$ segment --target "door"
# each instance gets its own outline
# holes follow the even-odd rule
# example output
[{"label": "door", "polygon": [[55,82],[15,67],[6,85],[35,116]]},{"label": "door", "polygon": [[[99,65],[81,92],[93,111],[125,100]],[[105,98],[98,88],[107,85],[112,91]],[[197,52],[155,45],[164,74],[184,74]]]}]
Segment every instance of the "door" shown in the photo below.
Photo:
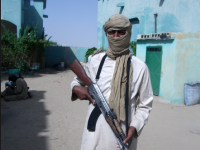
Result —
[{"label": "door", "polygon": [[146,63],[149,69],[151,81],[153,90],[153,94],[155,95],[159,95],[160,85],[161,70],[162,58],[162,48],[161,46],[157,46],[155,47],[147,47],[146,52]]}]

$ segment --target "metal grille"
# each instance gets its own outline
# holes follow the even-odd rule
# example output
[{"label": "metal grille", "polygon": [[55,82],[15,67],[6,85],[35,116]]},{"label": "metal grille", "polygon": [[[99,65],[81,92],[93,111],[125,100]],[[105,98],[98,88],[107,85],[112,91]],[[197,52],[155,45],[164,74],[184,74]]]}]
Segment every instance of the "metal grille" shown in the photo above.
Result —
[{"label": "metal grille", "polygon": [[161,53],[161,48],[157,47],[147,47],[147,51],[160,51]]}]

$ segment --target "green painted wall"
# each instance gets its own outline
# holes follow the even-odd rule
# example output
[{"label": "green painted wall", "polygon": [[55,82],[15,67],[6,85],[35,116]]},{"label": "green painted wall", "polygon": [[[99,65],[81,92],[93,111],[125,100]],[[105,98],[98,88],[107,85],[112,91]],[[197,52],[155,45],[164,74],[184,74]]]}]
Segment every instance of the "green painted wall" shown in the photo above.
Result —
[{"label": "green painted wall", "polygon": [[189,32],[187,33],[173,33],[172,36],[173,39],[169,40],[138,40],[137,43],[137,57],[143,61],[145,62],[146,60],[146,47],[149,46],[156,46],[161,45],[163,50],[162,59],[161,73],[160,92],[159,96],[161,96],[166,99],[170,102],[177,103],[183,103],[184,101],[184,83],[192,82],[197,80],[200,81],[200,32]]}]

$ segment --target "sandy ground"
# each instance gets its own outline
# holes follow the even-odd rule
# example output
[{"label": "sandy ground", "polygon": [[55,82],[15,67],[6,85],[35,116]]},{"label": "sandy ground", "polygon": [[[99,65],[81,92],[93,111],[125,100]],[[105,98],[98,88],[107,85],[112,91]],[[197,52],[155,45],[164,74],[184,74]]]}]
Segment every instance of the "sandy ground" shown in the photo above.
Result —
[{"label": "sandy ground", "polygon": [[[81,101],[71,102],[70,96],[71,96],[70,84],[74,76],[73,72],[69,70],[64,70],[60,71],[58,70],[46,69],[44,72],[36,73],[32,76],[24,76],[30,88],[33,98],[21,101],[10,102],[6,102],[1,98],[1,149],[4,150],[79,150],[81,142],[83,128],[84,126],[88,103],[87,101]],[[188,107],[183,104],[170,104],[165,100],[156,96],[153,105],[153,109],[150,115],[149,122],[144,128],[138,143],[138,150],[196,150],[200,149],[200,104]],[[1,74],[1,90],[5,90],[5,83],[7,80],[7,75]]]}]

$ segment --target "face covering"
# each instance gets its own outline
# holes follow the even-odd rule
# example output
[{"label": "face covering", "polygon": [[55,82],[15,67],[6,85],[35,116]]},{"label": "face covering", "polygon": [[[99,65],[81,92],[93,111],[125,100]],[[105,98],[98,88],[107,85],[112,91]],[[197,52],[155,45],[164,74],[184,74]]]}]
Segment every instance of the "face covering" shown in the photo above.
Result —
[{"label": "face covering", "polygon": [[[109,46],[106,52],[108,56],[108,57],[116,59],[116,63],[112,81],[111,82],[111,93],[109,99],[109,105],[113,110],[116,113],[118,121],[125,121],[125,95],[126,91],[127,75],[126,70],[127,72],[127,63],[128,59],[131,55],[129,49],[129,45],[131,36],[131,32],[132,26],[128,18],[123,15],[119,14],[118,14],[111,16],[104,26],[104,30],[106,33],[108,40]],[[124,36],[118,37],[113,37],[108,35],[107,32],[111,30],[124,30],[126,31]],[[132,78],[133,68],[131,63],[130,69],[129,80],[129,93],[130,93]]]},{"label": "face covering", "polygon": [[[130,22],[125,16],[120,14],[116,14],[116,15],[111,16],[108,21],[107,20],[104,26],[104,30],[106,33],[108,40],[109,46],[107,51],[107,55],[112,58],[113,58],[126,54],[130,53],[129,52],[129,46],[131,35],[132,24]],[[120,37],[113,37],[108,35],[107,32],[111,30],[125,30],[126,32],[124,36]]]}]

